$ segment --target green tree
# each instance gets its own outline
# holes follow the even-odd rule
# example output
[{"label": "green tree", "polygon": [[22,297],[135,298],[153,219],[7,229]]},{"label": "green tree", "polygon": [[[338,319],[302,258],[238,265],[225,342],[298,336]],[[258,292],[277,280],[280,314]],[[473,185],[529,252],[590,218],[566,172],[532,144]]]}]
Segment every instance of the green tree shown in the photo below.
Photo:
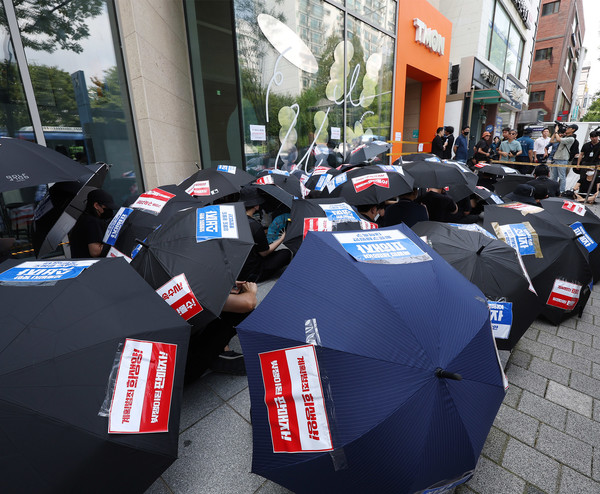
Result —
[{"label": "green tree", "polygon": [[36,100],[42,124],[46,126],[80,126],[78,111],[70,75],[68,72],[58,68],[42,65],[30,65],[29,70],[36,97]]},{"label": "green tree", "polygon": [[90,104],[93,112],[95,123],[112,123],[116,122],[125,123],[125,117],[122,104],[121,89],[117,67],[114,66],[104,71],[104,78],[100,79],[95,77],[90,78],[92,83],[89,87]]},{"label": "green tree", "polygon": [[600,121],[600,92],[598,92],[594,95],[594,99],[584,116],[583,115],[582,121],[587,122],[596,122]]}]

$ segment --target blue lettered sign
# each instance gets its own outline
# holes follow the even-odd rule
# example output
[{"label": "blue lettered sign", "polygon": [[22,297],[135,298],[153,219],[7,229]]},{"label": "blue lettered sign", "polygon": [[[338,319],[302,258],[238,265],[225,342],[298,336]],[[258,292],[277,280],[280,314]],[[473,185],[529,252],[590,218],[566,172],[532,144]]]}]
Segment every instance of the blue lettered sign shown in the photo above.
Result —
[{"label": "blue lettered sign", "polygon": [[331,175],[326,173],[326,174],[321,175],[315,187],[316,192],[317,191],[322,191],[326,185],[331,179]]},{"label": "blue lettered sign", "polygon": [[319,204],[326,214],[327,218],[334,223],[349,222],[360,222],[360,218],[357,213],[353,210],[351,206],[344,202],[334,204]]},{"label": "blue lettered sign", "polygon": [[488,300],[488,305],[490,312],[490,320],[494,338],[505,339],[509,337],[511,329],[513,316],[512,313],[512,302],[496,302]]},{"label": "blue lettered sign", "polygon": [[336,233],[334,236],[348,253],[358,261],[362,262],[388,264],[399,264],[421,262],[431,260],[431,257],[417,246],[414,242],[398,230],[389,230],[382,232],[371,230],[373,231]]},{"label": "blue lettered sign", "polygon": [[519,224],[514,224],[500,225],[499,227],[502,233],[506,243],[510,245],[522,255],[536,255],[536,249],[533,240],[532,234],[525,224],[521,223]]},{"label": "blue lettered sign", "polygon": [[51,282],[74,278],[80,275],[83,270],[97,262],[97,260],[84,260],[80,261],[27,261],[0,274],[0,282],[11,284],[16,283],[38,283]]},{"label": "blue lettered sign", "polygon": [[110,245],[114,246],[119,234],[121,229],[129,215],[133,212],[133,208],[127,208],[121,207],[110,223],[106,231],[102,242]]},{"label": "blue lettered sign", "polygon": [[238,238],[238,233],[235,209],[234,205],[215,205],[197,209],[196,222],[196,241],[199,242],[222,238]]},{"label": "blue lettered sign", "polygon": [[569,225],[573,230],[578,237],[578,241],[591,253],[598,245],[593,239],[587,232],[581,222],[576,222],[570,225]]},{"label": "blue lettered sign", "polygon": [[449,223],[449,225],[457,228],[463,230],[474,231],[479,232],[491,238],[496,239],[496,236],[486,230],[479,225],[474,223],[472,224],[459,224]]},{"label": "blue lettered sign", "polygon": [[236,174],[237,170],[237,167],[232,165],[218,165],[217,168],[217,170],[223,172],[232,174]]}]

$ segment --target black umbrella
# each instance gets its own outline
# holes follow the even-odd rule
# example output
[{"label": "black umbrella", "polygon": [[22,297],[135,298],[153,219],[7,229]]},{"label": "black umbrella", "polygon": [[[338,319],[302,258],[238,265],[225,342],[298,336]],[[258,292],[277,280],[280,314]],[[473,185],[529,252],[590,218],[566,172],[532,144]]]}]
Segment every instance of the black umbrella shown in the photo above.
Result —
[{"label": "black umbrella", "polygon": [[521,175],[518,171],[510,167],[497,164],[478,163],[474,165],[476,171],[480,173],[486,173],[492,175],[502,176],[511,175]]},{"label": "black umbrella", "polygon": [[377,225],[362,219],[357,211],[342,198],[320,198],[316,199],[302,199],[293,201],[289,225],[287,228],[284,243],[292,252],[296,253],[308,231],[331,231],[368,229],[375,228]]},{"label": "black umbrella", "polygon": [[310,190],[322,191],[332,178],[342,173],[341,171],[334,168],[332,168],[327,165],[322,165],[315,167],[304,183],[305,187]]},{"label": "black umbrella", "polygon": [[221,165],[216,168],[208,168],[197,171],[178,185],[192,195],[205,199],[210,198],[210,202],[239,192],[241,187],[254,181],[255,177],[241,169],[234,166]]},{"label": "black umbrella", "polygon": [[[36,250],[36,256],[42,257],[53,252],[63,239],[73,227],[86,208],[87,198],[88,193],[93,189],[101,187],[109,171],[109,166],[105,163],[99,163],[96,170],[80,187],[73,199],[64,206],[60,215],[46,232],[45,236]],[[34,226],[38,234],[38,229],[42,229],[48,224],[45,222],[40,223],[36,221]]]},{"label": "black umbrella", "polygon": [[411,228],[420,237],[425,236],[432,247],[450,264],[484,293],[490,307],[492,327],[498,348],[504,350],[511,350],[543,309],[522,262],[516,251],[504,242],[470,228],[472,225],[453,226],[445,223],[431,222],[421,222]]},{"label": "black umbrella", "polygon": [[282,189],[291,195],[298,198],[302,198],[302,187],[299,178],[295,175],[289,173],[289,172],[276,169],[269,169],[259,172],[254,183],[257,185],[275,185]]},{"label": "black umbrella", "polygon": [[485,187],[476,185],[470,182],[469,183],[453,185],[446,188],[448,195],[450,195],[454,201],[458,201],[473,194],[477,196],[488,204],[500,204],[505,203],[503,199],[499,197],[496,193],[491,191]]},{"label": "black umbrella", "polygon": [[541,302],[545,304],[542,314],[555,325],[572,315],[575,308],[582,310],[589,296],[589,285],[592,280],[592,272],[588,261],[589,253],[580,243],[574,231],[567,226],[559,224],[552,214],[538,207],[521,203],[512,203],[498,206],[485,205],[484,218],[484,227],[517,250],[521,255]]},{"label": "black umbrella", "polygon": [[197,329],[201,329],[219,315],[254,243],[243,203],[207,206],[203,208],[191,208],[177,213],[167,222],[147,237],[131,264],[150,285],[176,310]]},{"label": "black umbrella", "polygon": [[534,179],[534,177],[530,175],[515,174],[513,175],[507,175],[503,178],[497,181],[494,185],[496,194],[502,197],[514,191],[517,186],[528,182]]},{"label": "black umbrella", "polygon": [[[130,267],[122,260],[103,259],[98,261],[40,261],[21,263],[12,259],[0,265],[0,296],[3,306],[0,316],[0,447],[1,454],[0,471],[3,492],[70,492],[83,490],[94,492],[144,492],[177,457],[180,413],[185,365],[190,329]],[[152,344],[152,350],[162,348],[168,356],[159,373],[144,351],[141,356],[142,368],[134,386],[123,388],[123,379],[118,379],[114,394],[106,392],[111,372],[119,368],[118,350],[127,338],[147,342],[161,342],[163,346]],[[120,425],[143,431],[158,425],[168,424],[168,432],[152,433],[108,433],[110,422],[114,428],[119,415],[123,420]],[[165,386],[159,401],[155,401],[153,369],[159,378],[165,369]],[[129,422],[125,422],[127,407],[120,407],[124,389],[131,391],[132,411]],[[137,415],[141,403],[145,411],[157,405],[154,423],[150,416]],[[109,407],[114,399],[109,419],[99,413],[104,400]],[[124,351],[121,362],[125,365],[131,362],[131,356]],[[127,376],[130,370],[128,365],[122,375]],[[149,390],[152,400],[143,397]]]},{"label": "black umbrella", "polygon": [[562,198],[554,197],[542,200],[541,203],[544,209],[553,215],[562,224],[570,227],[578,236],[578,240],[588,251],[595,284],[600,280],[600,250],[597,243],[600,242],[600,218],[589,208],[584,205]]},{"label": "black umbrella", "polygon": [[207,205],[211,198],[194,197],[185,192],[181,187],[174,185],[165,185],[146,192],[140,195],[136,201],[126,208],[122,208],[118,211],[106,230],[104,242],[114,247],[113,252],[119,255],[123,254],[128,257],[134,257],[139,247],[139,240],[143,240],[152,232],[177,212],[183,209]]},{"label": "black umbrella", "polygon": [[54,182],[71,181],[76,181],[87,171],[83,166],[64,155],[46,147],[25,140],[6,137],[1,137],[0,142],[0,192]]},{"label": "black umbrella", "polygon": [[470,183],[474,185],[477,183],[477,176],[466,167],[458,164],[423,160],[424,161],[415,161],[402,164],[402,168],[410,175],[414,178],[414,186],[422,188],[444,188],[447,186],[458,185]]},{"label": "black umbrella", "polygon": [[[290,208],[294,198],[301,198],[302,196],[300,180],[297,177],[288,175],[288,176],[269,173],[261,175],[253,182],[260,190],[277,201],[270,207],[264,207],[265,210],[277,208],[277,203],[281,203]],[[293,189],[293,193],[289,192]]]},{"label": "black umbrella", "polygon": [[350,151],[347,156],[345,162],[346,164],[357,165],[369,161],[378,155],[385,153],[387,153],[392,146],[391,144],[383,141],[378,141],[374,140],[363,144]]},{"label": "black umbrella", "polygon": [[334,181],[332,186],[327,188],[327,197],[337,197],[344,198],[349,204],[356,205],[379,204],[396,196],[402,195],[413,190],[414,179],[400,167],[374,165],[362,167],[345,172],[345,179],[341,174],[334,179],[340,182],[338,186]]}]

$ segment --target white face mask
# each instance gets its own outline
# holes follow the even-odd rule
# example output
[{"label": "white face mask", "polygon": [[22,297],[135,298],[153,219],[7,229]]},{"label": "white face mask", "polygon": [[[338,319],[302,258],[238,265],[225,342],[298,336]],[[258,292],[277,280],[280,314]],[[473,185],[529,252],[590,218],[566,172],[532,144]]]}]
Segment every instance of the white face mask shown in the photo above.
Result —
[{"label": "white face mask", "polygon": [[585,173],[587,174],[586,175],[590,177],[593,176],[594,172],[593,171],[589,171]]}]

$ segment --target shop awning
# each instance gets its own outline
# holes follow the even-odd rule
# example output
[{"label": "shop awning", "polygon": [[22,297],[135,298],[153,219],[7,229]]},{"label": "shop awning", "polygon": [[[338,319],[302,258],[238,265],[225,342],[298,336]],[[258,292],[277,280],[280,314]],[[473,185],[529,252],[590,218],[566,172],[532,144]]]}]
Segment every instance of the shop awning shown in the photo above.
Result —
[{"label": "shop awning", "polygon": [[491,104],[510,103],[509,99],[499,91],[494,89],[484,89],[480,90],[475,90],[473,94],[473,103]]}]

